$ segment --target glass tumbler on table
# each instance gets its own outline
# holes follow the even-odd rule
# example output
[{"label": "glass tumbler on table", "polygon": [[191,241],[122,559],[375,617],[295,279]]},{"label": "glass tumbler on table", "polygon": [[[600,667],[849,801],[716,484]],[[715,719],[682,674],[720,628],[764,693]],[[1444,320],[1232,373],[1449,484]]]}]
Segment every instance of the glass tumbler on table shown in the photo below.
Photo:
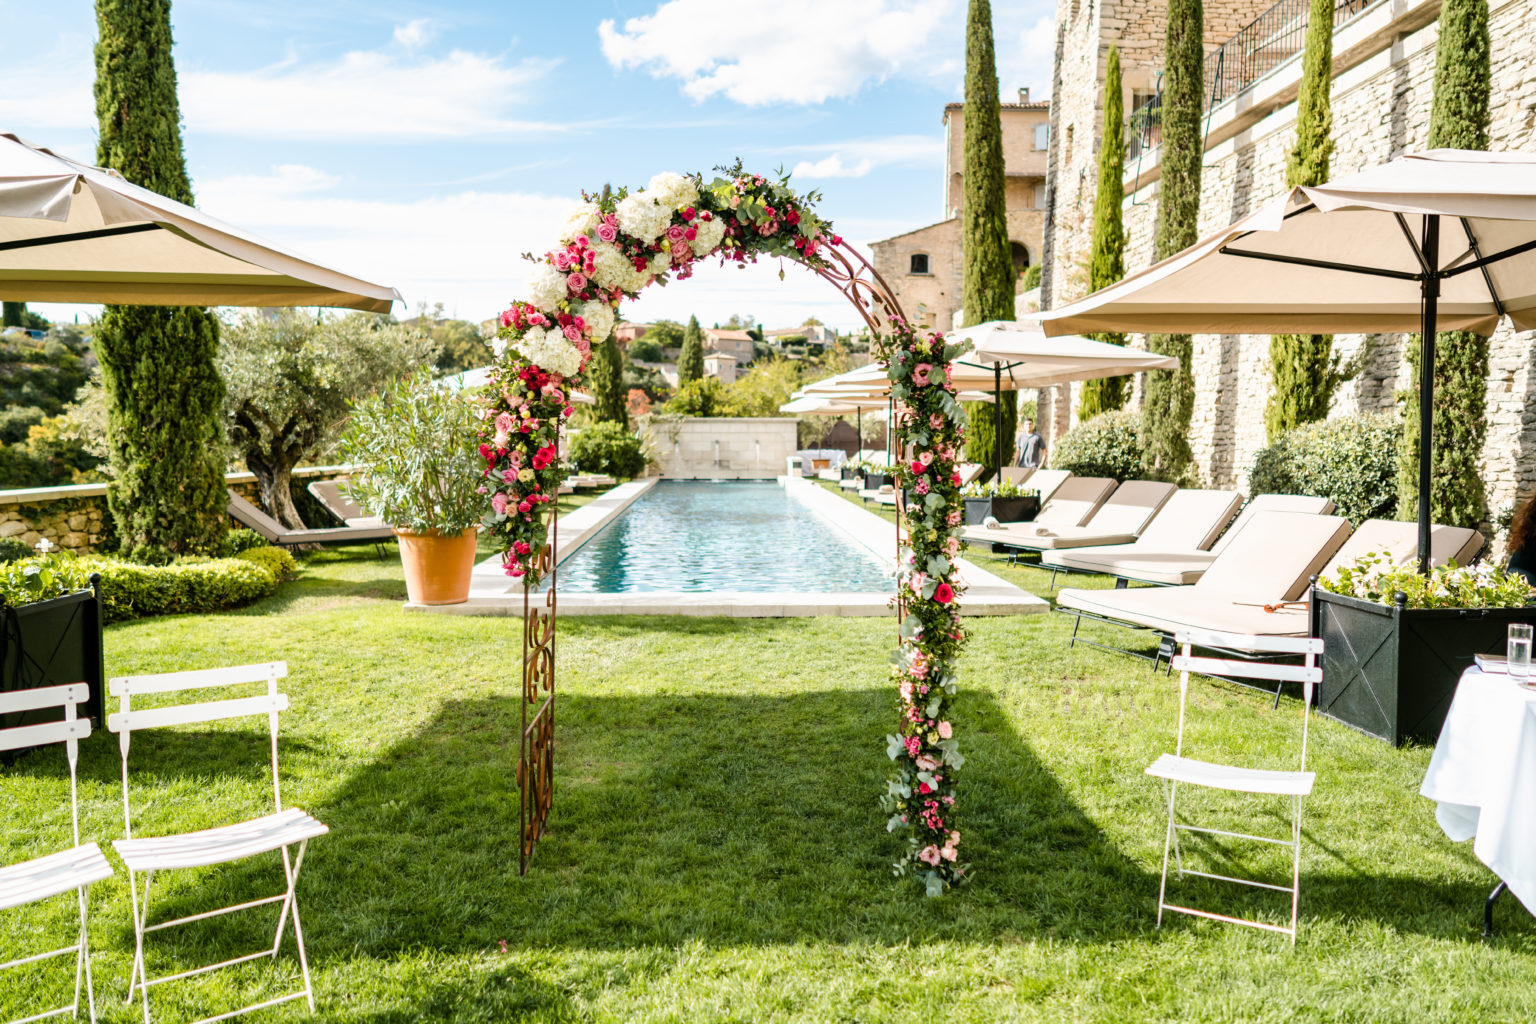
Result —
[{"label": "glass tumbler on table", "polygon": [[1532,655],[1533,625],[1516,623],[1509,626],[1507,644],[1508,670],[1513,680],[1522,683],[1531,683],[1536,676],[1533,672]]}]

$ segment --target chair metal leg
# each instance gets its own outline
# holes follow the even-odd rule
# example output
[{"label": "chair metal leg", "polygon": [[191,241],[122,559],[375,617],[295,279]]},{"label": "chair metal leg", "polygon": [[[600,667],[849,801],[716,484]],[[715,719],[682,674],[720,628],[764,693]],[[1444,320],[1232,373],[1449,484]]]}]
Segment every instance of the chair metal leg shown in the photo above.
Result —
[{"label": "chair metal leg", "polygon": [[1296,944],[1299,906],[1299,869],[1300,859],[1302,798],[1296,795],[1293,799],[1293,830],[1292,834],[1293,858],[1292,910],[1290,926],[1290,937],[1292,946]]},{"label": "chair metal leg", "polygon": [[1507,884],[1502,879],[1492,891],[1485,902],[1483,934],[1484,938],[1492,938],[1494,934],[1493,917],[1495,904],[1499,896],[1508,889]]},{"label": "chair metal leg", "polygon": [[79,993],[83,973],[90,1020],[95,1024],[96,1016],[88,939],[88,887],[82,885],[78,890],[78,902],[80,914],[80,950],[77,962],[76,989],[74,1004],[74,1014],[78,1017]]},{"label": "chair metal leg", "polygon": [[136,985],[141,995],[145,1024],[150,1024],[147,973],[144,955],[144,939],[153,871],[146,872],[142,905],[137,897],[135,872],[129,871],[130,887],[135,934],[135,952],[128,993],[124,1004],[130,1004],[133,1000]]},{"label": "chair metal leg", "polygon": [[1170,781],[1167,786],[1168,821],[1165,836],[1165,847],[1163,855],[1156,926],[1160,929],[1163,917],[1163,910],[1166,903],[1166,883],[1170,850],[1175,841],[1174,817],[1175,797],[1174,789],[1177,784]]}]

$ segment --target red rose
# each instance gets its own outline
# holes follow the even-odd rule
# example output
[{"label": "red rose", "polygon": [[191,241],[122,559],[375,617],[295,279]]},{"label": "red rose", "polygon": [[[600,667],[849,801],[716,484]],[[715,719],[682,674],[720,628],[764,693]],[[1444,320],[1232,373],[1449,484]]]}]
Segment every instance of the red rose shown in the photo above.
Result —
[{"label": "red rose", "polygon": [[940,583],[934,592],[933,599],[938,603],[945,605],[950,604],[954,599],[954,593],[952,587],[947,583]]},{"label": "red rose", "polygon": [[911,465],[912,472],[916,475],[920,475],[925,471],[926,467],[919,461],[914,461]]}]

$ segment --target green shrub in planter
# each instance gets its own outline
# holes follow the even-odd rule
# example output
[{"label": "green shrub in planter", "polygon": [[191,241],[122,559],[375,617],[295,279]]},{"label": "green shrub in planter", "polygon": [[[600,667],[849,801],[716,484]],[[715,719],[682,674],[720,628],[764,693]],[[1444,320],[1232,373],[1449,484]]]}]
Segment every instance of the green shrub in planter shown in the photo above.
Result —
[{"label": "green shrub in planter", "polygon": [[1141,477],[1143,462],[1143,448],[1140,438],[1140,414],[1133,411],[1117,410],[1100,414],[1080,424],[1059,441],[1050,455],[1051,467],[1086,477],[1107,477],[1122,481]]},{"label": "green shrub in planter", "polygon": [[238,560],[250,562],[266,569],[280,582],[295,578],[298,571],[297,561],[291,553],[281,548],[270,546],[264,546],[245,549],[234,556]]},{"label": "green shrub in planter", "polygon": [[569,456],[573,467],[578,473],[593,474],[605,474],[620,478],[634,478],[644,471],[646,460],[641,439],[617,422],[597,422],[588,426],[571,438],[569,449]]},{"label": "green shrub in planter", "polygon": [[1335,513],[1357,524],[1368,518],[1392,518],[1396,508],[1396,451],[1402,424],[1393,413],[1378,413],[1339,418],[1306,425],[1281,434],[1272,445],[1258,452],[1249,478],[1251,493],[1307,494],[1330,498],[1335,504]]}]

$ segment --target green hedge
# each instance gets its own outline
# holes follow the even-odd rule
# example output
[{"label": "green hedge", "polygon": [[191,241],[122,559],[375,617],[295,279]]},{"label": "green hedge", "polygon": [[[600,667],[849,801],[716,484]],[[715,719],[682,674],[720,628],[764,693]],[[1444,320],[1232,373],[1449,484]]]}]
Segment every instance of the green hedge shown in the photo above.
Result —
[{"label": "green hedge", "polygon": [[294,579],[298,572],[298,562],[288,550],[272,546],[245,548],[233,557],[237,560],[246,561],[262,567],[272,574],[278,582]]},{"label": "green hedge", "polygon": [[572,465],[578,473],[605,474],[620,478],[632,478],[640,475],[645,469],[646,459],[640,438],[621,424],[614,422],[596,422],[586,427],[572,437],[569,451]]},{"label": "green hedge", "polygon": [[1080,424],[1059,441],[1049,456],[1049,465],[1055,469],[1067,470],[1075,475],[1089,477],[1109,477],[1120,481],[1141,477],[1143,465],[1143,448],[1140,437],[1140,414],[1132,411],[1116,410],[1102,413]]},{"label": "green hedge", "polygon": [[75,556],[70,554],[37,556],[12,563],[0,570],[0,605],[22,604],[88,588],[91,573],[101,573],[101,594],[107,623],[158,615],[214,612],[247,605],[276,591],[280,577],[276,569],[294,565],[291,554],[273,549],[252,549],[235,558],[188,557],[166,565],[146,565],[98,555]]},{"label": "green hedge", "polygon": [[1330,498],[1335,504],[1335,513],[1357,524],[1368,518],[1392,518],[1396,508],[1396,451],[1402,427],[1397,417],[1389,412],[1339,418],[1305,425],[1281,434],[1272,445],[1258,452],[1249,478],[1251,493],[1307,494]]}]

